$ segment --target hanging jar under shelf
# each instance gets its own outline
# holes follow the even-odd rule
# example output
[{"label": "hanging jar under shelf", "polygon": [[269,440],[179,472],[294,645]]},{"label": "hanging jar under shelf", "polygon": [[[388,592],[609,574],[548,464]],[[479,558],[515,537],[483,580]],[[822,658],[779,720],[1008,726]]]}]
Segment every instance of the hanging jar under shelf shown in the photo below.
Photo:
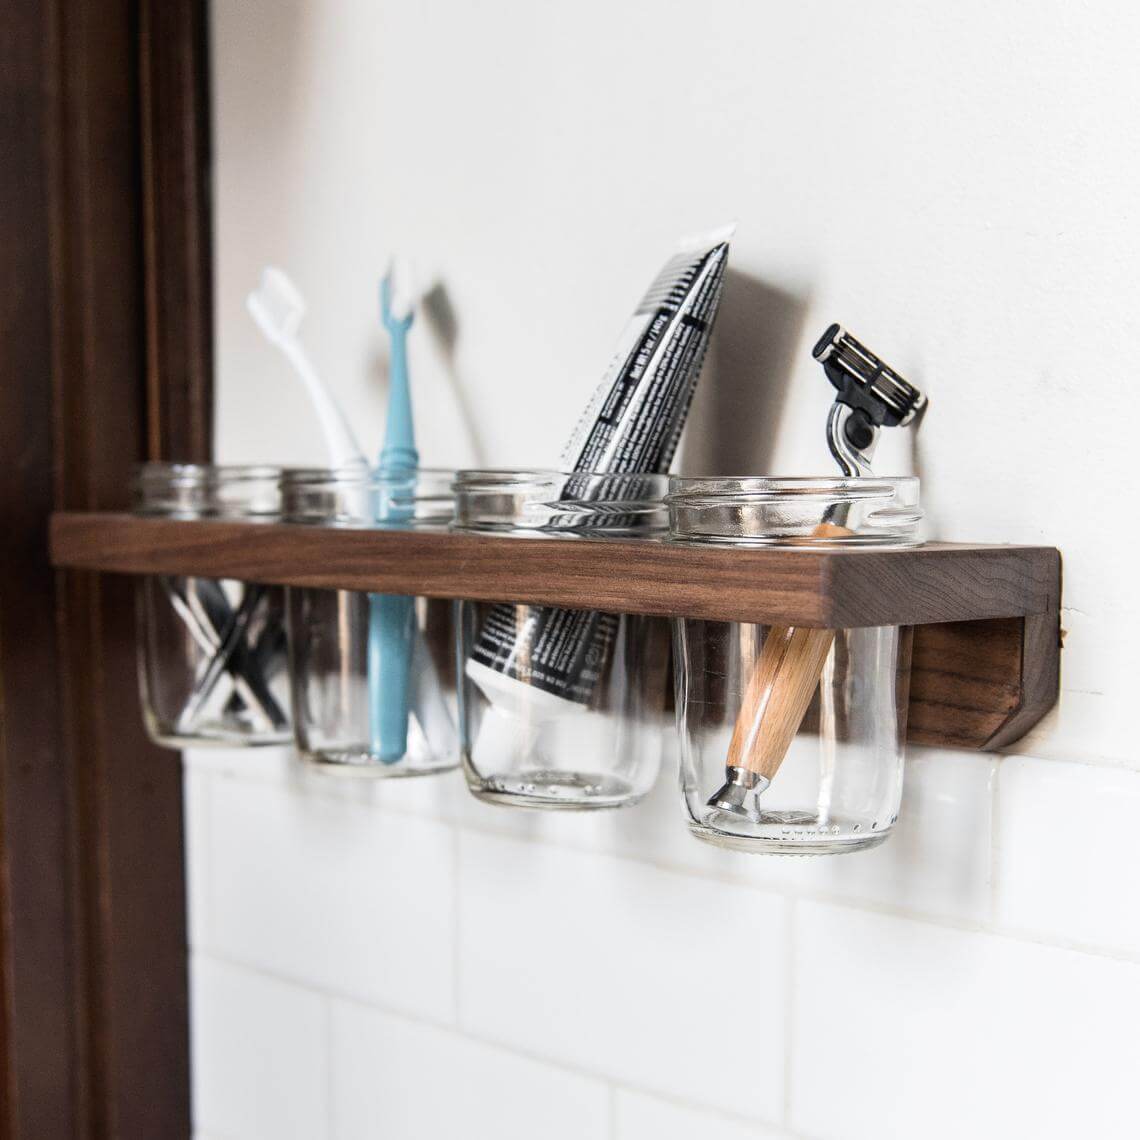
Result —
[{"label": "hanging jar under shelf", "polygon": [[[193,576],[154,575],[140,579],[138,594],[138,653],[140,692],[146,729],[154,741],[167,747],[256,745],[286,743],[292,736],[288,679],[283,587]],[[280,517],[280,469],[273,467],[149,463],[140,467],[135,484],[136,513],[152,517],[273,522]]]},{"label": "hanging jar under shelf", "polygon": [[[462,759],[469,790],[483,801],[518,807],[579,810],[625,806],[636,802],[651,788],[659,769],[668,646],[665,622],[645,616],[503,602],[490,604],[464,601],[459,604],[459,674]],[[665,477],[651,474],[618,475],[577,472],[494,470],[459,472],[456,484],[456,528],[470,532],[508,534],[522,544],[534,536],[572,543],[603,542],[608,538],[649,538],[663,534]]]},{"label": "hanging jar under shelf", "polygon": [[[431,598],[295,587],[287,591],[296,742],[302,755],[328,773],[390,777],[426,775],[455,768],[459,764],[456,724],[454,627],[451,601]],[[283,516],[286,522],[327,528],[441,530],[451,522],[453,470],[420,468],[382,474],[362,468],[293,470],[283,480]]]},{"label": "hanging jar under shelf", "polygon": [[[901,799],[910,660],[911,630],[897,625],[831,629],[678,618],[673,620],[677,720],[680,736],[682,801],[691,833],[716,845],[749,851],[788,854],[832,854],[881,844],[895,824]],[[844,549],[916,546],[921,516],[916,478],[672,479],[668,498],[672,541],[735,547]]]}]

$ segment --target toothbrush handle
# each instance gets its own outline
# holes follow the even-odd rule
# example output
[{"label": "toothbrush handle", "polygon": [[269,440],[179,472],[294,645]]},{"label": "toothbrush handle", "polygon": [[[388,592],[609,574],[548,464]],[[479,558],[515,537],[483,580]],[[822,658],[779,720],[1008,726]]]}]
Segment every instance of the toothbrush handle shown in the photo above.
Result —
[{"label": "toothbrush handle", "polygon": [[393,764],[402,759],[407,751],[407,734],[415,621],[414,598],[405,596],[369,594],[368,678],[370,711],[370,749],[384,764]]},{"label": "toothbrush handle", "polygon": [[415,447],[407,352],[407,323],[396,321],[388,325],[390,336],[389,394],[384,444],[379,459],[381,473],[414,467],[419,463]]},{"label": "toothbrush handle", "polygon": [[[369,600],[368,682],[369,686],[371,751],[385,764],[397,763],[406,754],[414,637],[417,632],[413,597],[371,594]],[[414,504],[402,502],[404,489],[414,495],[415,480],[406,478],[407,472],[418,465],[418,456],[415,450],[407,357],[407,321],[386,321],[390,337],[389,397],[384,446],[379,459],[382,498],[378,521],[396,525],[414,516]]]},{"label": "toothbrush handle", "polygon": [[[414,600],[410,596],[369,594],[368,677],[369,699],[370,751],[385,764],[394,764],[403,758],[406,752],[414,638],[417,633]],[[381,466],[379,522],[390,525],[402,523],[414,516],[414,505],[411,500],[415,487],[415,478],[404,471],[397,478],[392,471]]]},{"label": "toothbrush handle", "polygon": [[281,347],[305,385],[319,420],[335,466],[347,466],[367,463],[354,436],[351,428],[319,378],[300,343],[295,340],[287,340]]},{"label": "toothbrush handle", "polygon": [[[726,764],[729,769],[742,769],[756,774],[771,782],[778,771],[810,705],[836,637],[836,629],[773,626],[769,630],[746,686],[729,745]],[[814,527],[813,536],[823,538],[850,535],[851,530],[826,521]]]}]

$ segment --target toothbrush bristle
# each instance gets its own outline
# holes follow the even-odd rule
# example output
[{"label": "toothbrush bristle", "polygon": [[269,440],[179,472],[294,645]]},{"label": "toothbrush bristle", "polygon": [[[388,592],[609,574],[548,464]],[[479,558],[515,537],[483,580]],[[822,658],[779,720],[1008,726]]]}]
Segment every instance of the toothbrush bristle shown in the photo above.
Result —
[{"label": "toothbrush bristle", "polygon": [[381,293],[385,319],[402,321],[412,318],[421,294],[417,289],[416,275],[410,262],[406,258],[396,257],[390,262],[383,279]]},{"label": "toothbrush bristle", "polygon": [[281,336],[291,336],[297,331],[305,312],[304,300],[294,284],[284,272],[274,267],[266,267],[263,271],[259,286],[248,298],[250,310],[263,326],[267,326]]}]

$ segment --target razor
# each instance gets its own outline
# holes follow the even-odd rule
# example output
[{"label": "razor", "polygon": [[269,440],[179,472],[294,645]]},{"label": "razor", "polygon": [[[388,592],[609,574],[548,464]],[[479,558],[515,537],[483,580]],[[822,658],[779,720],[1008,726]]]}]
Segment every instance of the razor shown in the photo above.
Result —
[{"label": "razor", "polygon": [[[726,757],[726,782],[707,802],[709,806],[759,824],[762,818],[755,801],[769,786],[780,766],[809,706],[836,635],[835,629],[770,627],[744,692]],[[846,477],[872,476],[871,461],[881,428],[909,425],[926,407],[926,396],[842,328],[833,323],[812,350],[838,394],[829,414],[827,429],[829,448]],[[828,510],[812,534],[819,538],[838,538],[852,533],[845,525],[848,506],[837,504]]]},{"label": "razor", "polygon": [[872,475],[871,461],[881,427],[908,426],[924,411],[927,402],[924,394],[837,324],[832,324],[812,349],[812,355],[822,366],[837,395],[829,416],[827,431],[830,450],[846,476]]}]

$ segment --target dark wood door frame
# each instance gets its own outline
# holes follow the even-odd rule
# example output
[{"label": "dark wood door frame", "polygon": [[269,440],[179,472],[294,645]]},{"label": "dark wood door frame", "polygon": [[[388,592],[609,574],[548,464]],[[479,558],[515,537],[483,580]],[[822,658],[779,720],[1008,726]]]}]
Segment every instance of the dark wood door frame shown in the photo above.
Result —
[{"label": "dark wood door frame", "polygon": [[144,458],[205,459],[210,454],[212,390],[205,0],[10,0],[0,15],[0,553],[0,1136],[21,1140],[112,1137],[164,1140],[190,1135],[181,776],[178,757],[150,746],[142,731],[135,690],[132,587],[128,581],[86,573],[53,573],[47,562],[47,520],[53,508],[122,508],[128,501],[131,466]]}]

